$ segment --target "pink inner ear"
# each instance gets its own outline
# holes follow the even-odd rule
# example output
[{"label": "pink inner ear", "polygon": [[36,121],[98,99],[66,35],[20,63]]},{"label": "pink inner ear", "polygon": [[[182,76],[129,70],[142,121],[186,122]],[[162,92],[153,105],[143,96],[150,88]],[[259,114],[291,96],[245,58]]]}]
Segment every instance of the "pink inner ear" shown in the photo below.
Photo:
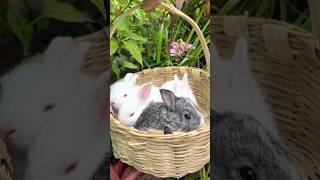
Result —
[{"label": "pink inner ear", "polygon": [[147,100],[150,95],[151,91],[152,85],[148,84],[149,85],[144,85],[139,92],[138,96],[139,100],[145,102],[143,101]]}]

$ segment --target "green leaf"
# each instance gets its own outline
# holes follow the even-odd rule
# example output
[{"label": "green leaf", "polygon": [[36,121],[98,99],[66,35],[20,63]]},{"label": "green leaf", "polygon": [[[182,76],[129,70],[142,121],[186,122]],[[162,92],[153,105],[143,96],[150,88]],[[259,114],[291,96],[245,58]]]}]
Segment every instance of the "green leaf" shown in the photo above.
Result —
[{"label": "green leaf", "polygon": [[134,64],[128,61],[124,61],[123,63],[123,67],[125,67],[131,69],[137,69],[138,67]]},{"label": "green leaf", "polygon": [[90,2],[94,4],[99,10],[103,16],[105,20],[106,18],[106,11],[104,3],[104,0],[90,0]]},{"label": "green leaf", "polygon": [[287,19],[287,4],[286,0],[280,0],[280,14],[281,20],[286,21]]},{"label": "green leaf", "polygon": [[113,71],[117,76],[118,79],[119,77],[121,72],[119,68],[116,64],[113,63],[112,65],[112,69]]},{"label": "green leaf", "polygon": [[160,64],[161,60],[161,54],[162,44],[163,38],[164,24],[162,24],[160,29],[159,36],[157,44],[157,49],[156,53],[157,51],[156,58],[157,64]]},{"label": "green leaf", "polygon": [[116,52],[119,47],[118,42],[116,39],[112,38],[111,37],[110,46],[110,55],[112,55]]},{"label": "green leaf", "polygon": [[218,16],[226,15],[239,1],[240,0],[228,0],[222,8],[222,9],[218,11]]},{"label": "green leaf", "polygon": [[129,22],[128,17],[127,17],[123,19],[122,22],[119,23],[117,29],[120,31],[127,31],[129,28]]},{"label": "green leaf", "polygon": [[41,19],[47,17],[66,22],[80,23],[81,22],[92,22],[92,20],[80,11],[71,5],[67,3],[60,2],[56,0],[45,0],[44,3],[44,8],[42,13],[38,19]]},{"label": "green leaf", "polygon": [[143,42],[147,42],[147,39],[141,36],[130,31],[127,31],[127,34],[125,40],[130,39],[131,39]]},{"label": "green leaf", "polygon": [[140,47],[139,47],[135,41],[131,40],[124,40],[121,42],[123,42],[125,47],[130,53],[137,61],[143,68],[143,63],[141,51]]},{"label": "green leaf", "polygon": [[23,15],[16,9],[12,8],[8,8],[7,15],[7,20],[8,24],[12,31],[20,41],[22,44],[24,48],[24,55],[27,55],[33,35],[33,28],[32,26],[27,24],[27,21]]}]

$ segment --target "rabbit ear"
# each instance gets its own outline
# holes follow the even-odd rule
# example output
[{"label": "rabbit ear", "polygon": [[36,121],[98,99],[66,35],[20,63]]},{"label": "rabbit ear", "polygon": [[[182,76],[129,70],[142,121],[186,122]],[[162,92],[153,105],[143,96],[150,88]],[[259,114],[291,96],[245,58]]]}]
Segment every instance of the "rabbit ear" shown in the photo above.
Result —
[{"label": "rabbit ear", "polygon": [[138,96],[139,101],[141,102],[145,102],[149,97],[151,93],[152,85],[150,84],[146,84],[144,85],[143,85],[139,91]]},{"label": "rabbit ear", "polygon": [[241,93],[250,93],[253,89],[253,82],[254,84],[252,77],[251,70],[248,58],[248,45],[246,40],[242,38],[239,38],[237,42],[235,48],[233,56],[232,65],[232,69],[231,86],[232,88]]},{"label": "rabbit ear", "polygon": [[170,110],[175,111],[175,96],[173,92],[165,89],[160,89],[160,93],[163,101],[166,105],[167,106],[168,106]]},{"label": "rabbit ear", "polygon": [[184,85],[188,85],[189,84],[188,81],[188,76],[186,72],[183,77],[183,81]]},{"label": "rabbit ear", "polygon": [[74,46],[68,54],[64,59],[65,67],[68,67],[69,69],[68,64],[72,68],[77,71],[79,71],[79,70],[86,59],[86,57],[85,57],[88,51],[91,46],[92,45],[88,42],[82,42]]},{"label": "rabbit ear", "polygon": [[231,74],[230,69],[231,71],[231,62],[229,62],[225,60],[222,61],[221,57],[220,57],[215,45],[216,44],[211,43],[210,51],[212,52],[211,61],[211,69],[213,69],[213,82],[215,91],[219,91],[218,93],[227,89],[229,89],[230,78]]},{"label": "rabbit ear", "polygon": [[179,81],[179,76],[178,78],[177,74],[174,74],[174,79],[175,83],[177,81]]},{"label": "rabbit ear", "polygon": [[135,74],[131,73],[127,73],[124,78],[124,81],[134,84],[135,84],[136,81],[138,76]]},{"label": "rabbit ear", "polygon": [[72,38],[70,37],[56,37],[56,38],[52,40],[44,54],[45,56],[44,61],[48,63],[56,63],[57,61],[61,61],[62,59],[61,57],[65,56],[72,48],[75,44]]}]

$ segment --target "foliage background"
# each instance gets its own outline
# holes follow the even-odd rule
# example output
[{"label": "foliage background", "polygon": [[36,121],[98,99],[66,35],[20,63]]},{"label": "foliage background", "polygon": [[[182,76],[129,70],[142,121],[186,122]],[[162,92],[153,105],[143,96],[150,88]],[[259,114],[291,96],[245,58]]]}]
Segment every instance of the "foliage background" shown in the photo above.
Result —
[{"label": "foliage background", "polygon": [[[9,0],[0,0],[0,73],[2,74],[21,62],[24,58],[42,52],[53,38],[57,36],[70,36],[75,37],[91,33],[99,30],[105,27],[106,18],[107,18],[104,6],[104,0],[70,0],[66,1],[52,0],[40,0],[37,2],[43,2],[43,6],[39,9],[28,3],[24,6],[13,6],[9,5]],[[21,0],[21,3],[29,1]]]}]

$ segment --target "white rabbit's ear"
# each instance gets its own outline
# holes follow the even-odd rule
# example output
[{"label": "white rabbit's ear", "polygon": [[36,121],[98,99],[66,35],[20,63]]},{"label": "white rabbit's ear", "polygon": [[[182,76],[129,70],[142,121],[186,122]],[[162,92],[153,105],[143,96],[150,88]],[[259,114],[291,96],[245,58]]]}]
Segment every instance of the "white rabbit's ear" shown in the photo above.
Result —
[{"label": "white rabbit's ear", "polygon": [[70,37],[56,37],[56,38],[52,40],[44,54],[45,56],[44,61],[48,63],[54,63],[58,61],[61,61],[62,59],[61,57],[65,56],[72,48],[75,44],[72,38]]},{"label": "white rabbit's ear", "polygon": [[254,83],[252,76],[251,70],[248,57],[248,45],[246,40],[242,38],[239,38],[236,44],[233,56],[232,65],[232,67],[231,88],[240,92],[241,93],[249,93],[254,90],[253,89]]},{"label": "white rabbit's ear", "polygon": [[124,76],[124,80],[127,81],[128,81],[133,77],[133,73],[128,73]]},{"label": "white rabbit's ear", "polygon": [[127,73],[124,78],[124,81],[129,82],[133,84],[135,84],[136,81],[138,77],[138,75],[131,73]]},{"label": "white rabbit's ear", "polygon": [[179,81],[179,76],[178,78],[177,74],[174,74],[174,80],[175,82]]},{"label": "white rabbit's ear", "polygon": [[189,84],[188,80],[188,76],[186,72],[183,77],[183,81],[184,85],[188,85]]},{"label": "white rabbit's ear", "polygon": [[170,110],[175,111],[175,96],[173,92],[169,90],[164,89],[160,89],[160,93],[163,101]]},{"label": "white rabbit's ear", "polygon": [[151,93],[152,87],[152,85],[150,84],[146,84],[142,85],[142,86],[138,93],[138,98],[140,102],[145,102],[149,97]]},{"label": "white rabbit's ear", "polygon": [[67,66],[69,65],[75,69],[73,70],[79,71],[82,65],[86,59],[86,55],[88,51],[91,46],[92,45],[88,42],[82,42],[74,46],[64,59],[65,67],[69,67]]}]

